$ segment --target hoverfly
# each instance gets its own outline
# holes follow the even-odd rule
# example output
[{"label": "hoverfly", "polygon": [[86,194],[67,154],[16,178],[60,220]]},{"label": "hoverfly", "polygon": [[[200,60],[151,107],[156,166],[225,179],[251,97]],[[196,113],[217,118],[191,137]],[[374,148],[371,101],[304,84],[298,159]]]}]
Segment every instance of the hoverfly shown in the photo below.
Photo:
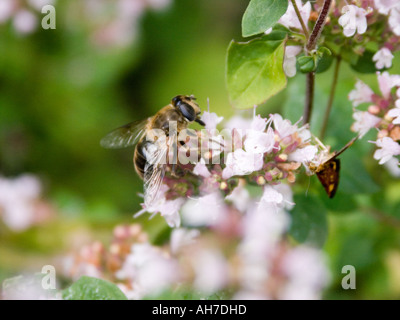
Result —
[{"label": "hoverfly", "polygon": [[348,148],[357,140],[359,136],[357,136],[352,139],[341,149],[330,154],[327,148],[317,139],[318,143],[323,147],[327,154],[323,160],[317,165],[310,163],[309,166],[310,171],[316,174],[318,178],[325,190],[329,197],[329,198],[333,198],[337,190],[339,182],[340,164],[340,159],[337,157],[344,152]]},{"label": "hoverfly", "polygon": [[[165,160],[167,156],[169,148],[178,146],[172,146],[171,142],[176,141],[179,132],[187,128],[189,123],[196,122],[203,126],[206,124],[200,119],[201,111],[194,96],[178,95],[172,99],[171,103],[159,110],[155,115],[144,120],[130,123],[116,129],[105,136],[100,143],[104,148],[122,148],[136,145],[133,160],[135,169],[140,178],[144,180],[144,203],[147,208],[158,198],[158,193],[165,174],[166,164]],[[162,130],[162,137],[154,136],[153,132],[157,130]],[[174,130],[170,130],[170,123],[176,123]],[[153,136],[152,140],[148,138]]]}]

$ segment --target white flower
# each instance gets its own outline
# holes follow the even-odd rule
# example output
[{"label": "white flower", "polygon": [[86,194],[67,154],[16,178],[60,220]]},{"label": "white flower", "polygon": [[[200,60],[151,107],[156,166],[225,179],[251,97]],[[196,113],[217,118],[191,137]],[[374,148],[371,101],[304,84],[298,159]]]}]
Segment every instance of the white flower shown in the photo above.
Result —
[{"label": "white flower", "polygon": [[222,175],[225,180],[235,175],[247,175],[262,168],[264,162],[262,153],[257,153],[247,152],[242,149],[238,149],[233,152],[228,154],[226,161],[226,167],[223,171]]},{"label": "white flower", "polygon": [[372,102],[372,97],[374,93],[370,88],[370,87],[360,80],[357,80],[356,84],[355,85],[355,89],[350,92],[348,96],[348,99],[353,102],[353,106],[357,106],[362,103],[365,103]]},{"label": "white flower", "polygon": [[285,208],[291,209],[294,204],[293,199],[291,188],[288,185],[282,184],[274,186],[267,185],[264,187],[264,191],[259,204],[259,209],[264,209],[266,205],[275,208],[282,208],[287,207]]},{"label": "white flower", "polygon": [[394,118],[392,122],[394,124],[400,124],[400,100],[399,98],[396,102],[396,107],[390,110],[388,110],[390,111],[386,114],[390,117]]},{"label": "white flower", "polygon": [[310,145],[303,148],[299,148],[297,149],[293,152],[289,154],[288,159],[290,161],[292,161],[304,163],[312,161],[318,151],[318,148],[314,146]]},{"label": "white flower", "polygon": [[400,147],[399,143],[395,142],[392,138],[388,137],[383,137],[385,138],[379,139],[376,142],[372,141],[368,141],[376,144],[378,148],[382,148],[381,149],[377,149],[374,154],[374,159],[379,160],[379,164],[383,164],[388,161],[394,156],[396,155],[400,155]]},{"label": "white flower", "polygon": [[0,178],[0,212],[3,211],[3,220],[9,228],[15,231],[22,231],[26,229],[34,223],[36,217],[35,200],[39,198],[41,191],[41,186],[39,180],[35,177],[31,175],[23,175],[14,179]]},{"label": "white flower", "polygon": [[273,120],[274,127],[276,131],[282,139],[286,137],[295,133],[298,129],[296,125],[292,125],[290,121],[286,119],[283,119],[281,115],[277,114],[274,114],[270,116]]},{"label": "white flower", "polygon": [[375,6],[381,14],[388,15],[390,11],[391,10],[399,6],[399,4],[398,0],[374,0],[374,4]]},{"label": "white flower", "polygon": [[225,205],[221,197],[219,190],[204,196],[197,199],[192,199],[188,201],[182,208],[182,218],[185,224],[194,227],[207,226],[211,226],[216,225],[223,220],[225,213]]},{"label": "white flower", "polygon": [[16,31],[22,34],[28,34],[32,32],[36,29],[38,21],[37,22],[37,17],[31,12],[27,10],[23,9],[20,9],[15,15],[13,21],[14,27]]},{"label": "white flower", "polygon": [[159,191],[157,200],[150,204],[152,205],[147,207],[142,203],[143,209],[136,213],[133,217],[137,217],[146,212],[154,214],[159,213],[162,215],[170,227],[180,227],[180,218],[179,211],[182,206],[185,202],[185,198],[179,198],[172,200],[166,200],[165,193],[168,188],[166,185],[162,185]]},{"label": "white flower", "polygon": [[29,4],[34,8],[39,11],[41,11],[44,6],[47,5],[52,5],[54,4],[54,0],[28,0]]},{"label": "white flower", "polygon": [[377,69],[390,68],[392,65],[392,60],[394,57],[390,50],[389,49],[384,47],[385,48],[382,48],[378,51],[376,53],[373,57],[373,61],[376,62],[376,67]]},{"label": "white flower", "polygon": [[263,132],[254,130],[248,130],[245,141],[244,142],[244,146],[247,152],[255,153],[260,154],[266,153],[272,151],[275,143],[274,134],[272,128],[268,128],[267,132]]},{"label": "white flower", "polygon": [[389,24],[392,30],[395,35],[400,36],[400,8],[398,8],[396,9],[391,11],[391,13],[389,17]]},{"label": "white flower", "polygon": [[212,113],[205,111],[201,117],[201,119],[205,124],[205,128],[208,129],[215,129],[218,123],[219,124],[223,119],[223,117],[217,117],[219,116],[215,113]]},{"label": "white flower", "polygon": [[211,176],[211,174],[208,169],[203,158],[202,157],[198,163],[197,163],[193,169],[193,173],[197,175],[201,176],[205,178],[207,178]]},{"label": "white flower", "polygon": [[383,97],[386,99],[388,99],[390,95],[391,91],[392,88],[396,86],[400,86],[400,76],[398,75],[391,75],[386,71],[382,73],[378,72],[377,71],[377,75],[379,87]]},{"label": "white flower", "polygon": [[393,177],[399,178],[400,176],[400,168],[399,166],[400,164],[398,159],[393,157],[383,164],[385,167]]},{"label": "white flower", "polygon": [[267,122],[268,122],[267,119],[263,118],[259,115],[258,115],[252,119],[250,126],[250,130],[257,131],[261,131],[261,132],[265,130]]},{"label": "white flower", "polygon": [[225,200],[230,201],[231,201],[236,208],[241,212],[243,212],[248,208],[251,203],[251,200],[249,192],[243,186],[239,185],[227,196],[226,195]]},{"label": "white flower", "polygon": [[294,77],[296,74],[296,60],[297,62],[296,56],[301,52],[302,48],[301,46],[286,46],[284,59],[283,66],[284,71],[287,77]]},{"label": "white flower", "polygon": [[339,23],[343,28],[343,34],[347,37],[352,37],[356,32],[359,34],[364,34],[367,29],[367,21],[366,17],[367,13],[363,8],[360,8],[354,5],[347,5],[342,8],[342,15],[339,19]]},{"label": "white flower", "polygon": [[14,6],[15,5],[14,0],[4,0],[0,1],[0,23],[2,23],[9,19],[11,16],[13,12]]},{"label": "white flower", "polygon": [[[295,28],[301,30],[302,30],[302,27],[291,2],[289,2],[289,5],[287,10],[285,14],[279,19],[278,23],[282,24],[288,28]],[[307,2],[303,5],[301,0],[296,0],[296,3],[298,8],[300,12],[300,14],[306,26],[307,28],[307,26],[311,11],[311,4],[309,1]]]},{"label": "white flower", "polygon": [[202,249],[196,252],[194,256],[193,262],[194,274],[195,272],[194,286],[195,288],[205,294],[210,294],[219,290],[223,288],[227,282],[228,278],[228,265],[226,260],[221,253],[214,249]]},{"label": "white flower", "polygon": [[127,279],[132,281],[134,290],[138,292],[137,299],[147,295],[156,295],[166,289],[176,281],[179,279],[179,269],[176,261],[168,257],[160,250],[156,247],[151,246],[148,242],[141,244],[134,244],[131,248],[131,253],[127,256],[121,269],[116,272],[116,277],[119,279]]},{"label": "white flower", "polygon": [[325,287],[330,281],[330,275],[326,264],[325,257],[316,249],[304,246],[299,246],[289,251],[283,258],[282,265],[282,272],[286,275],[288,283],[286,285],[280,293],[281,294],[280,299],[285,299],[290,300],[295,299],[299,300],[312,299],[319,299],[321,289]]},{"label": "white flower", "polygon": [[174,229],[171,234],[170,240],[170,244],[171,252],[174,254],[178,253],[180,249],[181,249],[186,246],[194,243],[196,238],[200,235],[200,231],[196,229],[191,229],[177,228],[179,229]]},{"label": "white flower", "polygon": [[378,124],[381,120],[381,119],[373,115],[368,112],[360,111],[353,113],[353,118],[357,121],[352,124],[352,130],[356,132],[359,132],[361,138],[372,128],[378,125]]}]

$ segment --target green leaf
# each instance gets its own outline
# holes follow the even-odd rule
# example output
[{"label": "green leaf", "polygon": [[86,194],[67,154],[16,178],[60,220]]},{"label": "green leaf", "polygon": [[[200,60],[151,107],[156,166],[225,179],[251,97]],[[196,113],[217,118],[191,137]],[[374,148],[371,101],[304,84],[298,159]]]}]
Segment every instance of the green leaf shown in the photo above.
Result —
[{"label": "green leaf", "polygon": [[326,213],[327,213],[326,209],[321,201],[318,197],[311,195],[306,196],[302,195],[295,195],[294,200],[296,204],[294,208],[291,212],[292,220],[291,226],[289,232],[294,239],[301,243],[305,242],[319,247],[323,246],[326,240],[328,231]]},{"label": "green leaf", "polygon": [[242,21],[242,33],[243,37],[247,37],[262,33],[273,26],[287,10],[288,6],[288,0],[251,0],[244,14]]},{"label": "green leaf", "polygon": [[231,42],[228,49],[226,78],[228,91],[232,104],[239,109],[246,109],[262,103],[285,88],[287,81],[283,69],[284,48],[286,37],[286,32],[275,31],[269,35],[244,43]]},{"label": "green leaf", "polygon": [[126,296],[122,292],[116,285],[107,281],[100,279],[86,276],[82,276],[81,278],[74,283],[68,288],[63,291],[62,295],[64,300],[127,300]]},{"label": "green leaf", "polygon": [[358,72],[363,73],[374,73],[378,71],[375,66],[375,64],[372,59],[375,53],[375,52],[369,50],[365,50],[364,54],[358,58],[356,62],[351,63],[351,65],[352,69]]}]

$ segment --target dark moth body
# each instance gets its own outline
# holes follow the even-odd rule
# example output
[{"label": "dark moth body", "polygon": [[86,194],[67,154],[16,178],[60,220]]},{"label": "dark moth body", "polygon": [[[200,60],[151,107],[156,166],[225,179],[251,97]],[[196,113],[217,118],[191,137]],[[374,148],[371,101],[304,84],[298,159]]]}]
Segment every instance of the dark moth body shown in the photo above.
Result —
[{"label": "dark moth body", "polygon": [[321,165],[316,172],[317,176],[324,188],[329,197],[329,198],[333,198],[337,190],[339,182],[340,163],[340,159],[334,158],[326,162]]}]

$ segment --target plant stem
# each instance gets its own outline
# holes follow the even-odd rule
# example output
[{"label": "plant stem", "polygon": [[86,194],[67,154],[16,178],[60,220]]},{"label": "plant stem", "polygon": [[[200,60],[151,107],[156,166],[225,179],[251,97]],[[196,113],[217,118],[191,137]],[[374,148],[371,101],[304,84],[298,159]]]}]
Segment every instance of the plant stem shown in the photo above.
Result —
[{"label": "plant stem", "polygon": [[332,0],[325,0],[321,11],[315,25],[307,43],[306,48],[308,52],[309,52],[315,49],[318,40],[321,34],[323,28],[325,24],[326,20]]},{"label": "plant stem", "polygon": [[309,38],[309,33],[306,25],[305,24],[304,20],[303,20],[300,12],[297,5],[295,0],[291,0],[293,7],[298,18],[304,33],[304,34],[306,38],[307,43]]},{"label": "plant stem", "polygon": [[[308,55],[311,51],[315,50],[317,42],[320,36],[326,20],[332,0],[325,0],[321,11],[311,34],[308,39],[306,46],[306,55]],[[313,105],[314,93],[315,73],[311,72],[306,75],[306,91],[305,106],[303,116],[303,124],[307,124],[310,122]]]},{"label": "plant stem", "polygon": [[325,135],[328,123],[329,117],[332,107],[335,93],[338,80],[339,69],[340,69],[341,58],[339,55],[336,60],[335,68],[329,97],[325,112],[323,123],[321,128],[320,137],[319,137],[322,141]]},{"label": "plant stem", "polygon": [[309,72],[311,73],[306,74],[306,89],[305,106],[303,116],[303,124],[308,124],[310,121],[313,105],[314,91],[314,87],[315,73],[313,72]]}]

